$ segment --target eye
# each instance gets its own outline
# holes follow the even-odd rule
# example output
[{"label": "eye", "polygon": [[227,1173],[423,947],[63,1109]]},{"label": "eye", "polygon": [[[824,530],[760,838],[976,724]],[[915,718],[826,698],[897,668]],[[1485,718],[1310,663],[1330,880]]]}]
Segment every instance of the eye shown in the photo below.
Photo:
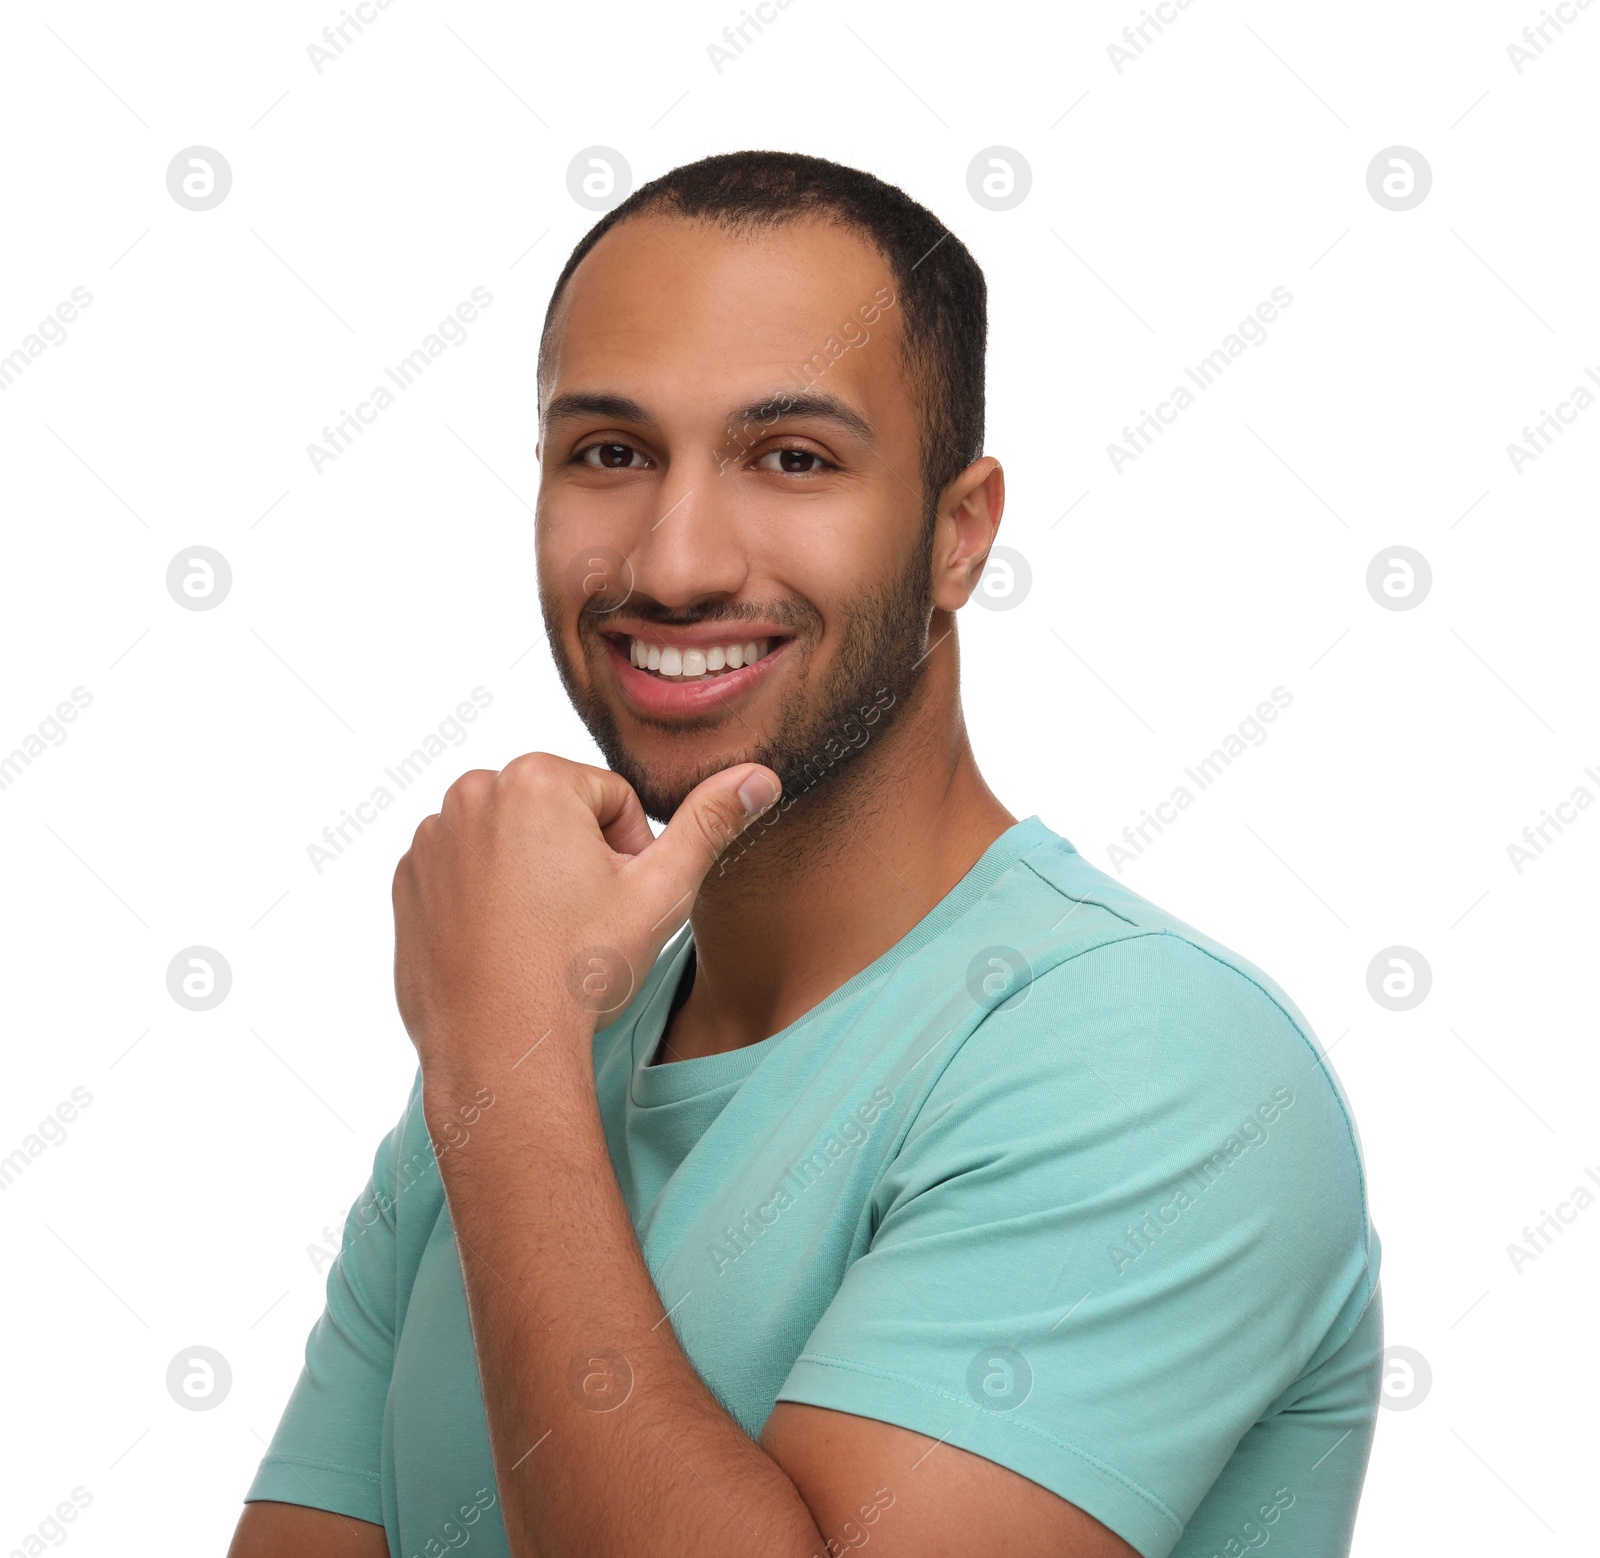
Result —
[{"label": "eye", "polygon": [[791,474],[815,474],[832,467],[822,456],[808,449],[796,447],[788,447],[768,451],[756,459],[754,468]]},{"label": "eye", "polygon": [[[617,442],[600,442],[588,446],[575,453],[574,460],[591,466],[612,469],[642,468],[649,463],[645,456],[632,446]],[[639,462],[637,467],[633,463],[636,456]]]}]

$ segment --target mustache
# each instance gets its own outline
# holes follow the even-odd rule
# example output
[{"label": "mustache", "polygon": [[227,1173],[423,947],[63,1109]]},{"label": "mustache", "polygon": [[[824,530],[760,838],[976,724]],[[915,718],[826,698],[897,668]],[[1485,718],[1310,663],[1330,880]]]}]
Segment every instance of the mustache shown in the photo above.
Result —
[{"label": "mustache", "polygon": [[618,617],[639,625],[685,628],[707,623],[737,623],[756,622],[773,624],[797,635],[821,632],[822,614],[808,603],[791,599],[766,602],[727,602],[675,608],[665,606],[648,596],[633,593],[624,605],[607,607],[602,600],[587,602],[579,611],[577,624],[580,634],[593,636],[615,626]]}]

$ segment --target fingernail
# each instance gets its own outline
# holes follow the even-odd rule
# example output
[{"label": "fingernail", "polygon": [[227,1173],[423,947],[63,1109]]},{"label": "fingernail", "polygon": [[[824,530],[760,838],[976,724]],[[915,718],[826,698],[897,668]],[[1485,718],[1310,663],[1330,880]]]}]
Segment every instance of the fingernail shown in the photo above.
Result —
[{"label": "fingernail", "polygon": [[753,816],[764,810],[777,799],[781,788],[772,775],[764,771],[756,771],[747,777],[737,791],[747,816]]}]

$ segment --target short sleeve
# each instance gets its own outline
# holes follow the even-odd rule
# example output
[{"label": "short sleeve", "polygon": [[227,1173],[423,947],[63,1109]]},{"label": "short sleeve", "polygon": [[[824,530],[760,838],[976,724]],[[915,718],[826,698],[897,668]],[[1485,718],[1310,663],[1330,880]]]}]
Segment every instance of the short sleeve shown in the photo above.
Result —
[{"label": "short sleeve", "polygon": [[377,1148],[369,1181],[347,1215],[340,1254],[328,1271],[325,1309],[307,1338],[304,1367],[244,1501],[271,1500],[325,1509],[381,1525],[384,1521],[381,1493],[382,1428],[395,1351],[399,1274],[397,1221],[401,1188],[399,1165],[408,1134],[420,1120],[420,1071],[403,1115]]},{"label": "short sleeve", "polygon": [[1377,1277],[1359,1157],[1344,1101],[1316,1049],[1272,989],[1188,940],[1160,932],[1132,936],[1069,958],[990,1013],[933,1080],[876,1191],[873,1235],[807,1342],[777,1397],[892,1422],[1004,1465],[1084,1509],[1149,1558],[1165,1558],[1246,1433],[1295,1398],[1295,1384],[1327,1359],[1361,1319]]}]

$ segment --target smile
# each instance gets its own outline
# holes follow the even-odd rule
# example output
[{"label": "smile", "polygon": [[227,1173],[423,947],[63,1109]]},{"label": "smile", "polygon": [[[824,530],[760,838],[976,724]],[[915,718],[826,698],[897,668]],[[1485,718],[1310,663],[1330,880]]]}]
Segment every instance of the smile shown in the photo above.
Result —
[{"label": "smile", "polygon": [[669,681],[690,682],[726,674],[757,663],[767,656],[772,640],[756,639],[719,645],[682,647],[652,642],[636,637],[629,639],[629,654],[632,665]]},{"label": "smile", "polygon": [[606,654],[626,701],[639,713],[656,717],[693,717],[723,706],[754,688],[782,659],[791,640],[770,623],[743,641],[728,635],[729,624],[706,624],[687,629],[641,628],[638,632],[610,631],[604,635]]}]

